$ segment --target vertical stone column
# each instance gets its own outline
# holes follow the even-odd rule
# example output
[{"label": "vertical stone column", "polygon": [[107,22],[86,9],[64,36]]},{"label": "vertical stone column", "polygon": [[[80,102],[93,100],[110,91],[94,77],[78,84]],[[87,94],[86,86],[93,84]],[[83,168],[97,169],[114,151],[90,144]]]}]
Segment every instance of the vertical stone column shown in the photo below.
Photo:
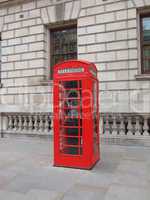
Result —
[{"label": "vertical stone column", "polygon": [[103,116],[104,115],[100,114],[99,125],[100,134],[102,135],[104,131],[103,130],[103,122],[104,124]]},{"label": "vertical stone column", "polygon": [[0,137],[4,137],[4,134],[7,129],[8,125],[8,123],[7,116],[4,116],[1,112],[0,114]]}]

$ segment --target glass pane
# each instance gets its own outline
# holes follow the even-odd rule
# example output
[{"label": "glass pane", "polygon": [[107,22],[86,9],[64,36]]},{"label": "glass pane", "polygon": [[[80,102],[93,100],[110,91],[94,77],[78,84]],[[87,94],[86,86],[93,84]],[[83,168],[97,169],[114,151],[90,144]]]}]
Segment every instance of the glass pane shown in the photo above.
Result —
[{"label": "glass pane", "polygon": [[78,145],[79,143],[79,138],[67,137],[66,138],[66,143],[63,144],[68,145]]},{"label": "glass pane", "polygon": [[150,72],[150,47],[145,47],[143,51],[143,56],[144,58],[143,57],[144,61],[144,72]]},{"label": "glass pane", "polygon": [[79,129],[77,128],[65,128],[66,135],[67,134],[70,136],[78,136],[79,132]]},{"label": "glass pane", "polygon": [[77,147],[65,147],[63,150],[64,155],[65,154],[78,155],[79,153],[79,148]]},{"label": "glass pane", "polygon": [[150,17],[146,17],[142,19],[143,23],[143,31],[144,39],[143,37],[144,41],[150,41]]},{"label": "glass pane", "polygon": [[81,103],[82,99],[81,92],[81,81],[75,80],[71,81],[61,81],[59,82],[60,92],[60,111],[59,109],[60,124],[61,128],[60,129],[60,151],[62,154],[81,155],[82,153],[82,144],[83,146],[82,137],[82,120],[81,116],[82,114]]},{"label": "glass pane", "polygon": [[67,91],[67,94],[68,98],[78,98],[79,96],[79,92],[76,90],[69,90],[71,91]]},{"label": "glass pane", "polygon": [[65,109],[65,116],[70,117],[78,117],[79,113],[78,115],[78,110],[76,109]]},{"label": "glass pane", "polygon": [[63,83],[63,87],[67,89],[68,88],[77,88],[78,86],[78,82],[76,81],[67,81]]},{"label": "glass pane", "polygon": [[52,66],[59,62],[70,59],[76,59],[77,57],[77,28],[75,27],[70,28],[69,26],[69,28],[65,28],[60,30],[56,30],[51,32],[51,36],[52,41],[51,52],[52,52],[51,59]]}]

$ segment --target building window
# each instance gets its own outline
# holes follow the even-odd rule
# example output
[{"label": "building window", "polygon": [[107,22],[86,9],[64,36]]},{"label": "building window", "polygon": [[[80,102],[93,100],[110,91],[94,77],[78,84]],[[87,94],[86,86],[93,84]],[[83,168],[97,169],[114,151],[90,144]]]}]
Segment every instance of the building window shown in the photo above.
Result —
[{"label": "building window", "polygon": [[53,66],[59,62],[66,60],[72,59],[76,59],[77,57],[77,26],[75,25],[67,26],[69,25],[61,27],[56,28],[52,28],[50,31],[50,44],[51,42],[50,49],[50,53],[51,73],[51,77],[52,79],[53,71]]},{"label": "building window", "polygon": [[150,74],[150,13],[148,14],[142,14],[140,15],[141,31],[141,53],[142,69],[142,74]]}]

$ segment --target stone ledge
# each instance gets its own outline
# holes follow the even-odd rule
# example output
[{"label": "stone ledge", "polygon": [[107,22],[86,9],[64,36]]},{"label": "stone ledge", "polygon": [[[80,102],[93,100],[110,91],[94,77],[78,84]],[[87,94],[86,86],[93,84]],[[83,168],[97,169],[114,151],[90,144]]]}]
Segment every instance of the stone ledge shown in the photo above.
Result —
[{"label": "stone ledge", "polygon": [[40,81],[40,84],[43,86],[53,86],[53,80],[44,80]]},{"label": "stone ledge", "polygon": [[29,104],[25,105],[7,104],[0,104],[0,112],[3,113],[13,113],[11,114],[18,113],[25,113],[23,114],[28,113],[26,114],[31,113],[52,113],[52,109],[49,104],[43,105],[39,106],[41,105],[33,105]]},{"label": "stone ledge", "polygon": [[145,80],[150,80],[150,74],[141,74],[139,75],[135,75],[135,78],[138,80],[142,80],[140,81]]}]

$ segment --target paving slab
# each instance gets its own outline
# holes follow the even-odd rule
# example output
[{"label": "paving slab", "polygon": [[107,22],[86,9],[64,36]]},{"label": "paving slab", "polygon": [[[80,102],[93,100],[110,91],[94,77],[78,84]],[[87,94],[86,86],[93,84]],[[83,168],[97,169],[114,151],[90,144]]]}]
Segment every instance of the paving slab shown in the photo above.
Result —
[{"label": "paving slab", "polygon": [[150,193],[149,189],[134,187],[122,185],[117,184],[113,184],[109,189],[105,197],[105,200],[131,200],[129,199],[138,200],[149,200],[150,198]]},{"label": "paving slab", "polygon": [[3,200],[27,200],[25,196],[26,195],[24,195],[20,193],[12,192],[4,191],[0,191],[0,199]]},{"label": "paving slab", "polygon": [[79,199],[86,200],[97,200],[104,199],[105,195],[107,191],[107,189],[102,187],[101,188],[99,187],[95,187],[88,185],[75,184],[73,188],[71,188],[68,192],[64,194],[63,200],[75,200]]},{"label": "paving slab", "polygon": [[53,167],[53,140],[49,138],[33,138],[27,137],[25,138],[8,138],[0,139],[0,200],[19,200],[17,199],[26,200],[73,200],[77,199],[88,200],[128,200],[126,199],[146,200],[150,200],[150,175],[149,171],[150,167],[150,147],[139,146],[137,145],[129,146],[111,145],[101,144],[101,161],[91,170],[84,170],[67,168],[57,167]]},{"label": "paving slab", "polygon": [[78,180],[78,184],[79,183],[83,185],[85,184],[86,186],[86,184],[90,186],[99,187],[107,188],[113,183],[115,176],[114,174],[108,173],[101,173],[95,174],[97,173],[92,173],[88,172],[90,173],[85,176],[79,179],[81,180]]},{"label": "paving slab", "polygon": [[115,175],[115,179],[114,177],[113,183],[124,185],[132,187],[133,185],[133,187],[142,188],[150,188],[150,184],[148,183],[150,183],[146,176],[135,175],[130,173],[126,173],[116,172]]},{"label": "paving slab", "polygon": [[144,161],[142,162],[134,160],[123,160],[118,166],[116,170],[116,171],[121,173],[123,174],[125,173],[130,174],[141,177],[141,176],[146,177],[147,177],[148,173],[150,169],[148,167],[147,162]]},{"label": "paving slab", "polygon": [[36,190],[31,190],[27,193],[25,197],[26,197],[26,200],[43,200],[41,199],[46,200],[57,200],[62,199],[64,195],[62,194],[64,193],[59,193],[55,191],[50,190],[46,191],[48,190],[40,190],[34,189]]}]

